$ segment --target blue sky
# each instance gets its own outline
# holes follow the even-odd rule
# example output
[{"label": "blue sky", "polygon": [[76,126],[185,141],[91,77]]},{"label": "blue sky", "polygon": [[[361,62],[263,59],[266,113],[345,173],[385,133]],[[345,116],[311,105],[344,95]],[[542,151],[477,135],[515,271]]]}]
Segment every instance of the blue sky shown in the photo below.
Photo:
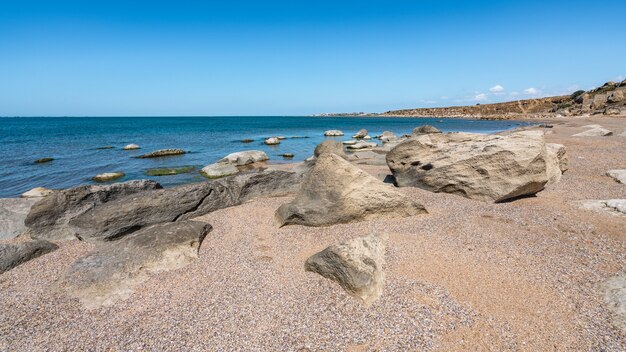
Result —
[{"label": "blue sky", "polygon": [[626,0],[608,0],[597,3],[585,1],[337,1],[122,1],[58,1],[0,0],[0,116],[119,115],[294,115],[327,112],[360,111],[376,112],[400,108],[475,104],[558,94],[589,88],[626,75]]}]

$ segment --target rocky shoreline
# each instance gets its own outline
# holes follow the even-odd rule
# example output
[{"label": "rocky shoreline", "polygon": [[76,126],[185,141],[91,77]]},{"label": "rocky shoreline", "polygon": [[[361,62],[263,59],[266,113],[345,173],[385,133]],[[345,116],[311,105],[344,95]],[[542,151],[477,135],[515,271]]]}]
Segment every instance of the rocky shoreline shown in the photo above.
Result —
[{"label": "rocky shoreline", "polygon": [[[54,350],[87,348],[97,341],[115,349],[248,349],[479,349],[483,346],[498,350],[591,349],[618,350],[626,344],[626,237],[626,189],[622,181],[626,164],[626,125],[623,120],[609,118],[547,119],[544,124],[496,134],[443,133],[429,126],[417,127],[411,135],[397,136],[389,131],[375,137],[362,130],[343,143],[330,140],[319,145],[310,159],[298,164],[266,165],[267,155],[254,152],[233,153],[202,170],[210,180],[164,189],[153,180],[84,186],[56,191],[37,198],[18,199],[22,207],[0,202],[4,220],[13,222],[10,234],[0,237],[0,308],[7,316],[0,324],[0,349]],[[332,130],[327,135],[341,136],[344,132]],[[200,336],[185,331],[204,330]]]}]

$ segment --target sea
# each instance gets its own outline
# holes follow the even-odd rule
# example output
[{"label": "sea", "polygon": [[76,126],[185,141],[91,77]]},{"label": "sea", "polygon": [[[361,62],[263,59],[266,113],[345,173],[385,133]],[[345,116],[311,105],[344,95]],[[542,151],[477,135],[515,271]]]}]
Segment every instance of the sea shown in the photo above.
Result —
[{"label": "sea", "polygon": [[[165,187],[204,180],[199,171],[202,167],[215,162],[232,152],[248,150],[263,150],[270,158],[270,163],[288,163],[301,161],[311,156],[316,145],[326,139],[347,140],[360,129],[365,128],[372,137],[388,130],[398,135],[411,133],[414,127],[426,124],[432,125],[445,132],[460,131],[484,133],[492,133],[514,128],[528,123],[508,120],[486,120],[431,118],[281,116],[257,116],[195,117],[0,117],[0,198],[15,197],[35,187],[62,189],[84,184],[93,184],[92,177],[105,172],[124,172],[126,176],[114,182],[138,179],[153,179]],[[194,166],[194,172],[170,176],[147,176],[146,171],[152,168]],[[148,159],[133,158],[139,155],[160,149],[179,148],[188,151],[185,155]],[[268,146],[263,143],[264,139],[273,136],[286,136],[278,146]],[[323,137],[324,130],[337,129],[345,133],[344,137]],[[138,144],[142,149],[129,151],[122,149],[126,144]],[[36,164],[35,160],[49,157],[54,158],[51,162]],[[294,153],[294,159],[283,159],[282,153]],[[253,139],[252,143],[241,143],[245,139]],[[98,149],[112,145],[113,149]]]}]

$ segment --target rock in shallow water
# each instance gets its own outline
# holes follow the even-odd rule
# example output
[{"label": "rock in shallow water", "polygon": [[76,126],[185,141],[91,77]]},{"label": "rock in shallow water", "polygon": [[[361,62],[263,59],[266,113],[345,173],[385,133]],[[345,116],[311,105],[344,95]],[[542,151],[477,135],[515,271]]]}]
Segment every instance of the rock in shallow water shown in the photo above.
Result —
[{"label": "rock in shallow water", "polygon": [[153,158],[171,156],[181,155],[186,153],[187,152],[181,149],[162,149],[150,153],[141,155],[136,157],[137,158]]},{"label": "rock in shallow water", "polygon": [[119,299],[127,298],[132,293],[133,287],[148,279],[150,275],[163,271],[179,269],[187,265],[198,256],[198,251],[205,237],[211,230],[211,225],[196,221],[184,221],[180,222],[160,224],[142,229],[117,241],[99,244],[94,251],[76,262],[70,269],[59,285],[72,296],[78,298],[87,308],[94,308],[103,305],[109,305]]},{"label": "rock in shallow water", "polygon": [[189,173],[195,170],[195,166],[182,166],[178,167],[173,167],[155,168],[146,170],[146,175],[151,176],[167,176],[180,174],[185,173]]},{"label": "rock in shallow water", "polygon": [[215,179],[227,176],[233,175],[239,172],[239,169],[234,165],[229,163],[223,162],[220,162],[212,164],[206,166],[201,170],[201,174],[206,177],[211,179]]},{"label": "rock in shallow water", "polygon": [[305,270],[313,272],[338,283],[345,291],[369,305],[381,296],[384,284],[384,273],[383,269],[385,250],[384,239],[371,235],[366,237],[356,238],[337,245],[333,245],[308,258],[305,264]]},{"label": "rock in shallow water", "polygon": [[37,240],[35,241],[25,242],[13,244],[0,244],[0,274],[28,261],[58,249],[56,244],[43,240]]},{"label": "rock in shallow water", "polygon": [[267,145],[275,145],[280,144],[280,139],[276,137],[272,137],[267,139],[263,142]]},{"label": "rock in shallow water", "polygon": [[342,136],[345,134],[342,131],[338,130],[328,130],[324,132],[324,136]]},{"label": "rock in shallow water", "polygon": [[98,182],[106,182],[114,180],[125,176],[125,174],[121,172],[113,172],[111,173],[107,173],[99,174],[93,177],[92,178],[93,181]]},{"label": "rock in shallow water", "polygon": [[140,146],[136,144],[129,144],[124,147],[123,146],[123,150],[135,150],[140,149]]},{"label": "rock in shallow water", "polygon": [[281,225],[298,224],[309,226],[326,226],[339,223],[345,223],[383,216],[390,216],[403,217],[426,213],[425,208],[419,203],[408,198],[389,185],[383,183],[337,155],[330,153],[324,153],[318,157],[313,167],[305,177],[299,191],[294,200],[281,206],[276,212],[276,217]]}]

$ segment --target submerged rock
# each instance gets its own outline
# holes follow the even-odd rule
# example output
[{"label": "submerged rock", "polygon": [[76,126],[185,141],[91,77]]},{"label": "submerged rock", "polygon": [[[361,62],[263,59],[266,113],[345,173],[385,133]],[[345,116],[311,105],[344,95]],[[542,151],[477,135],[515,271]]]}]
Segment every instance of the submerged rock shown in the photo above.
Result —
[{"label": "submerged rock", "polygon": [[181,166],[179,167],[161,168],[157,168],[149,169],[146,171],[146,175],[151,176],[166,176],[192,172],[196,168],[193,166]]},{"label": "submerged rock", "polygon": [[114,149],[114,146],[104,146],[96,148],[98,150]]},{"label": "submerged rock", "polygon": [[0,274],[12,269],[17,266],[28,261],[58,249],[57,244],[42,240],[37,240],[35,241],[25,242],[13,244],[0,244]]},{"label": "submerged rock", "polygon": [[342,131],[338,130],[328,130],[324,132],[324,136],[342,136],[345,134]]},{"label": "submerged rock", "polygon": [[284,153],[279,156],[281,156],[286,159],[290,159],[294,158],[294,154],[292,153]]},{"label": "submerged rock", "polygon": [[46,158],[42,158],[35,160],[36,165],[37,164],[46,163],[50,162],[54,160],[54,158],[50,157],[44,157]]},{"label": "submerged rock", "polygon": [[211,164],[204,167],[201,171],[202,175],[208,178],[214,179],[223,177],[233,175],[239,172],[239,169],[235,165],[225,162],[219,162],[217,163]]},{"label": "submerged rock", "polygon": [[252,139],[244,139],[240,141],[243,143],[251,143],[255,141]]},{"label": "submerged rock", "polygon": [[160,224],[142,229],[117,241],[99,244],[94,251],[76,262],[61,281],[60,286],[72,296],[77,298],[88,308],[93,308],[104,305],[109,305],[120,299],[128,297],[136,286],[148,279],[150,275],[165,271],[183,268],[198,257],[198,251],[203,241],[212,228],[209,224],[196,221],[183,221],[171,223]]},{"label": "submerged rock", "polygon": [[181,149],[162,149],[150,153],[141,155],[136,157],[137,158],[153,158],[171,156],[181,155],[186,153],[187,152]]},{"label": "submerged rock", "polygon": [[426,213],[425,208],[419,203],[406,197],[391,186],[381,182],[337,155],[330,153],[323,153],[317,159],[312,169],[307,173],[295,198],[290,202],[282,205],[276,212],[276,217],[281,226],[292,224],[299,224],[309,226],[325,226],[387,216],[403,217]]},{"label": "submerged rock", "polygon": [[370,235],[371,236],[357,238],[335,245],[328,247],[322,251],[308,258],[305,264],[305,270],[316,273],[339,284],[345,291],[369,305],[381,296],[385,277],[383,269],[384,263],[385,247],[383,239]]},{"label": "submerged rock", "polygon": [[114,180],[125,176],[125,174],[121,172],[113,172],[111,173],[107,173],[99,174],[93,177],[92,178],[93,181],[98,182],[106,182]]}]

